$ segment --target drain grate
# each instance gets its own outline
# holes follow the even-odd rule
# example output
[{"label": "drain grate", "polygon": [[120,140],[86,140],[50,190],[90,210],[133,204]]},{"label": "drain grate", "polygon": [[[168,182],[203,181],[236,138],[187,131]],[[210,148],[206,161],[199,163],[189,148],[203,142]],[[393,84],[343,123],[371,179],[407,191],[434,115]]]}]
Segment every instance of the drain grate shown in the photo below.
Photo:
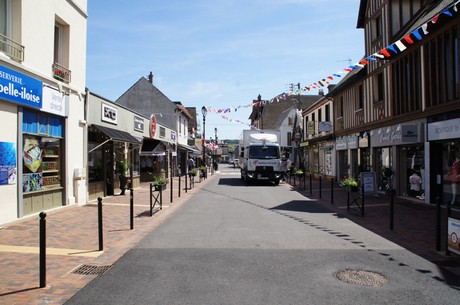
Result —
[{"label": "drain grate", "polygon": [[74,274],[85,275],[99,275],[104,273],[112,267],[112,265],[103,266],[85,265],[82,265],[74,270],[72,273]]},{"label": "drain grate", "polygon": [[373,271],[361,270],[345,269],[337,272],[336,277],[340,280],[344,282],[357,285],[370,286],[383,286],[388,282],[388,278],[382,274]]}]

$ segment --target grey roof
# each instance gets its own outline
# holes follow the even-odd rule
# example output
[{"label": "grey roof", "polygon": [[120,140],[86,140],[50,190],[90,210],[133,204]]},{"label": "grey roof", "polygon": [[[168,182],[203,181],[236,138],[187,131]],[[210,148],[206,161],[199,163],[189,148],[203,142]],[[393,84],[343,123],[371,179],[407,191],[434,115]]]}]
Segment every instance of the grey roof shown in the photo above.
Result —
[{"label": "grey roof", "polygon": [[174,117],[174,113],[178,108],[176,104],[174,103],[165,95],[144,77],[141,77],[137,82],[115,101],[115,103],[122,105],[139,113],[149,118],[151,114],[156,114],[157,122],[170,129],[174,130],[176,129]]},{"label": "grey roof", "polygon": [[301,109],[306,109],[312,105],[322,97],[322,95],[290,95],[283,99],[279,99],[278,103],[275,98],[272,103],[265,104],[262,114],[263,124],[263,129],[279,129],[280,120],[284,119],[286,115],[285,111],[290,108],[295,107],[300,98],[301,106],[300,104]]}]

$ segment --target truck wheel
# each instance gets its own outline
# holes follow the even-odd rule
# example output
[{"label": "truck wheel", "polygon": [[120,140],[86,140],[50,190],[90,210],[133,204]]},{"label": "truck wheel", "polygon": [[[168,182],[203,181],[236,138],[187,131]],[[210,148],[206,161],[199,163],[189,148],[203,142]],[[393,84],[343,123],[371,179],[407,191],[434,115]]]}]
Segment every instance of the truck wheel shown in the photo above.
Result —
[{"label": "truck wheel", "polygon": [[274,179],[274,183],[275,185],[279,185],[280,181],[279,179],[275,180]]}]

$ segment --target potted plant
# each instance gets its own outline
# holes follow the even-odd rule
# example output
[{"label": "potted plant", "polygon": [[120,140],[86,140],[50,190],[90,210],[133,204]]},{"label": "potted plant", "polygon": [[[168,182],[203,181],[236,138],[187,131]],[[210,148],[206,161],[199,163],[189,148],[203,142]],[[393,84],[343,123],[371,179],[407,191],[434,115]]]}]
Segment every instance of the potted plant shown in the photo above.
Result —
[{"label": "potted plant", "polygon": [[197,172],[197,170],[196,169],[192,169],[189,173],[189,175],[193,177],[196,176]]},{"label": "potted plant", "polygon": [[201,177],[206,178],[207,176],[207,168],[206,166],[202,166],[200,167]]},{"label": "potted plant", "polygon": [[164,176],[156,176],[153,181],[152,183],[155,189],[155,191],[161,191],[166,189],[166,186],[169,181],[168,179],[163,177]]},{"label": "potted plant", "polygon": [[119,183],[120,183],[119,187],[121,191],[120,194],[121,195],[125,195],[125,191],[127,187],[127,182],[128,180],[126,176],[126,173],[128,169],[128,165],[126,161],[119,161],[117,164],[117,170],[119,178]]},{"label": "potted plant", "polygon": [[353,177],[344,177],[341,181],[340,179],[339,185],[349,191],[356,192],[359,190],[359,182]]}]

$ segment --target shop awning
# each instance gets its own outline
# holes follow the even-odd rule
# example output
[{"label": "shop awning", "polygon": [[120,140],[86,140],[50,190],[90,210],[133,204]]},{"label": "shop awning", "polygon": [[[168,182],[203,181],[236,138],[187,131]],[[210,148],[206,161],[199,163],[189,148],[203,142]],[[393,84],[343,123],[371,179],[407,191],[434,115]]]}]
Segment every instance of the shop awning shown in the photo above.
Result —
[{"label": "shop awning", "polygon": [[178,144],[178,147],[182,149],[197,155],[200,155],[201,153],[202,152],[195,147],[187,145],[182,144]]},{"label": "shop awning", "polygon": [[140,144],[143,142],[130,134],[126,132],[94,124],[90,126],[94,127],[106,135],[111,141],[126,142],[136,144]]},{"label": "shop awning", "polygon": [[143,156],[163,156],[166,154],[166,150],[165,143],[164,145],[161,141],[153,140],[155,141],[144,140],[144,142],[141,148],[140,155]]}]

